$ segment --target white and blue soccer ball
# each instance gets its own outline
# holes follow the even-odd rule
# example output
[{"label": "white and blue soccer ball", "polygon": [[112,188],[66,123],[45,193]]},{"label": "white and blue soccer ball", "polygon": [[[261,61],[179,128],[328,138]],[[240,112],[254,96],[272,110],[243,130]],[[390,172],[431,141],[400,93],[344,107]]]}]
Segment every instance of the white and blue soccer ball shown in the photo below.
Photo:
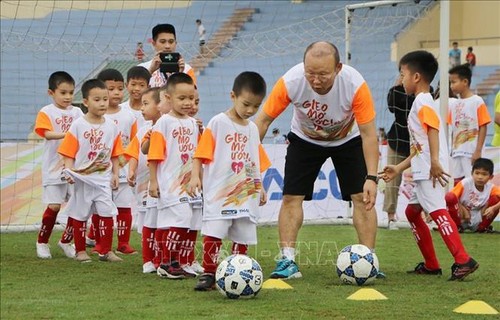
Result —
[{"label": "white and blue soccer ball", "polygon": [[236,254],[237,255],[232,255],[223,260],[219,265],[216,272],[216,286],[219,292],[230,299],[249,298],[256,296],[261,289],[263,282],[263,272],[258,262],[254,259],[246,255]]},{"label": "white and blue soccer ball", "polygon": [[337,273],[342,283],[359,286],[369,284],[374,281],[378,273],[379,267],[379,262],[376,254],[367,247],[360,244],[353,244],[355,245],[350,245],[342,249],[338,256],[336,268]]}]

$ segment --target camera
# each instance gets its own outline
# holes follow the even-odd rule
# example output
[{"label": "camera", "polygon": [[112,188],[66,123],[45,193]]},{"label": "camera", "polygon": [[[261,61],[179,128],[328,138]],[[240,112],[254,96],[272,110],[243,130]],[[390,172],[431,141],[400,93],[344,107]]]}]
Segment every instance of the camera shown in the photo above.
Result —
[{"label": "camera", "polygon": [[160,53],[161,64],[160,65],[160,72],[165,73],[175,73],[179,72],[179,66],[178,62],[180,58],[180,54],[175,52],[171,52],[173,53]]}]

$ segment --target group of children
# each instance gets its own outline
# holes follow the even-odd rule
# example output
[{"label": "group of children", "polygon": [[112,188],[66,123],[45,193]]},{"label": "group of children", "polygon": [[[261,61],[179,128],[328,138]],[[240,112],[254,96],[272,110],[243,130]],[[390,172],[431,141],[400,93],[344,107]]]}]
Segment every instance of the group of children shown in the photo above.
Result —
[{"label": "group of children", "polygon": [[[53,99],[53,103],[41,109],[36,119],[35,132],[46,139],[43,162],[43,202],[49,204],[44,213],[36,247],[38,258],[51,258],[48,241],[62,204],[66,202],[67,225],[58,244],[67,256],[82,262],[91,262],[85,246],[92,244],[101,261],[121,261],[113,249],[113,229],[117,226],[118,241],[116,252],[127,255],[138,253],[130,244],[132,221],[132,207],[137,206],[137,226],[142,235],[143,273],[156,273],[168,280],[199,276],[195,290],[206,291],[214,288],[217,261],[223,238],[233,241],[232,252],[245,254],[248,246],[257,243],[256,227],[259,207],[266,202],[266,194],[262,186],[261,175],[271,164],[261,144],[258,128],[249,118],[256,114],[266,94],[266,82],[257,72],[243,72],[236,77],[230,95],[232,107],[211,119],[205,127],[196,116],[200,104],[193,70],[180,58],[178,73],[164,74],[159,70],[159,53],[176,52],[175,28],[167,23],[153,27],[153,45],[158,53],[151,61],[130,69],[125,80],[119,71],[112,69],[101,70],[96,79],[87,80],[81,87],[83,103],[89,111],[85,114],[71,105],[76,84],[67,72],[54,72],[49,79],[49,94]],[[416,187],[406,213],[425,260],[413,272],[421,274],[440,274],[441,270],[435,254],[430,233],[420,214],[423,209],[436,221],[443,239],[456,260],[452,268],[452,280],[461,279],[478,268],[478,263],[466,253],[458,233],[458,212],[469,212],[469,221],[480,230],[485,230],[498,213],[499,188],[491,185],[493,167],[489,160],[480,158],[480,148],[469,143],[472,139],[484,145],[483,126],[489,122],[483,106],[473,109],[478,100],[460,92],[461,98],[451,112],[450,123],[462,129],[453,139],[460,146],[452,156],[476,160],[470,178],[463,179],[446,197],[449,207],[446,211],[445,195],[447,152],[446,141],[438,113],[432,108],[433,102],[428,87],[437,70],[437,63],[430,53],[419,51],[406,55],[400,62],[406,93],[416,93],[416,98],[408,120],[413,154],[399,165],[386,167],[381,175],[387,182],[411,164]],[[199,230],[203,235],[203,261],[201,266],[195,259],[194,249]],[[453,90],[467,84],[460,71],[450,77]],[[468,163],[461,160],[455,172],[465,173]],[[478,223],[473,213],[479,210],[484,218]],[[122,104],[125,87],[131,98]],[[87,221],[91,221],[91,229],[87,235]]]},{"label": "group of children", "polygon": [[[44,154],[44,166],[53,166],[44,170],[43,201],[49,205],[44,214],[37,244],[37,255],[41,258],[51,258],[48,241],[62,203],[67,202],[64,210],[68,213],[67,225],[59,244],[67,256],[81,262],[93,261],[86,251],[86,245],[93,245],[100,261],[118,262],[122,260],[113,249],[113,229],[116,224],[118,238],[117,253],[134,254],[138,252],[129,244],[132,224],[132,207],[136,206],[138,212],[136,224],[142,235],[143,273],[155,273],[168,279],[181,279],[200,275],[196,290],[206,291],[214,288],[218,254],[224,238],[233,240],[232,252],[245,254],[249,245],[256,243],[256,228],[259,206],[266,202],[266,195],[262,187],[261,173],[271,165],[260,142],[257,126],[248,119],[256,113],[266,94],[266,81],[256,72],[244,72],[237,76],[230,94],[233,105],[229,110],[216,116],[204,127],[200,119],[195,119],[199,106],[199,99],[194,76],[183,62],[178,73],[158,74],[155,57],[149,64],[149,70],[141,65],[128,70],[126,82],[118,70],[106,69],[82,85],[83,104],[89,110],[84,116],[80,109],[71,105],[75,87],[74,80],[65,72],[56,72],[49,78],[49,93],[55,102],[39,111],[34,131],[46,139],[47,147]],[[157,52],[175,52],[175,29],[170,25],[158,25],[153,30],[153,45],[158,44]],[[203,267],[195,259],[194,249],[199,229],[203,234]],[[131,99],[122,104],[125,87]],[[87,221],[91,221],[91,227],[87,235]]]}]

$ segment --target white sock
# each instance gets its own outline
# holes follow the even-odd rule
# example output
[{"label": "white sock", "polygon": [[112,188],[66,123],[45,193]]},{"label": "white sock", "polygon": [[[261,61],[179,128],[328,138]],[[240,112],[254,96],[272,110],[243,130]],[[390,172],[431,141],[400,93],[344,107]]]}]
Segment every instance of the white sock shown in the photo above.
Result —
[{"label": "white sock", "polygon": [[282,256],[290,260],[294,261],[295,259],[295,248],[291,247],[283,247],[282,249],[281,247],[281,252]]}]

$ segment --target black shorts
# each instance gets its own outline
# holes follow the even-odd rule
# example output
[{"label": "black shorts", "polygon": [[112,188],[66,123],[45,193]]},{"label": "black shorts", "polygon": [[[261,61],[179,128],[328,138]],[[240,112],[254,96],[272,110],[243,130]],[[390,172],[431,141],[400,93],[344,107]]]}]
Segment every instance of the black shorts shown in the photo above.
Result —
[{"label": "black shorts", "polygon": [[338,178],[343,201],[351,201],[351,195],[363,192],[363,187],[367,173],[363,152],[361,137],[354,138],[340,146],[332,147],[326,147],[315,145],[303,140],[293,133],[289,133],[288,136],[289,143],[285,160],[284,187],[283,194],[288,195],[304,195],[306,200],[312,200],[315,181],[322,166],[327,159],[331,158]]}]

